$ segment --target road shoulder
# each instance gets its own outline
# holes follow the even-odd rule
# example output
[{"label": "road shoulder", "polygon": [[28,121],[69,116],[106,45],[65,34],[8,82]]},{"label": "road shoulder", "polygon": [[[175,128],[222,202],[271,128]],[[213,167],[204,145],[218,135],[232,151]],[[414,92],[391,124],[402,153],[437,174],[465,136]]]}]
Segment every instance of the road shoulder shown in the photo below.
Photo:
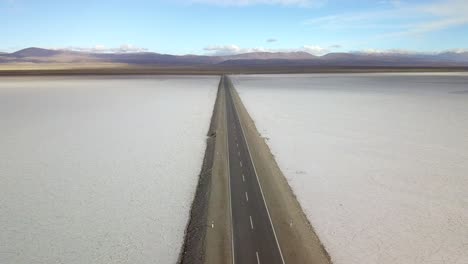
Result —
[{"label": "road shoulder", "polygon": [[208,135],[204,159],[191,209],[189,222],[186,229],[184,244],[182,248],[178,263],[185,264],[209,264],[228,263],[231,258],[231,223],[228,190],[227,155],[227,139],[225,113],[225,90],[218,87],[217,97],[215,102]]},{"label": "road shoulder", "polygon": [[252,158],[255,165],[260,183],[263,189],[265,198],[285,261],[287,263],[332,263],[329,256],[309,222],[288,183],[278,166],[270,150],[265,141],[258,132],[254,123],[240,99],[236,90],[234,89],[232,95],[238,111],[240,121],[245,131],[246,139],[250,149]]},{"label": "road shoulder", "polygon": [[232,240],[231,235],[231,222],[229,192],[228,174],[227,137],[226,110],[225,99],[225,90],[219,88],[217,102],[216,132],[215,155],[212,173],[212,179],[210,187],[211,194],[208,203],[208,215],[207,222],[208,228],[206,237],[205,256],[205,264],[211,264],[228,263],[232,260],[231,249]]}]

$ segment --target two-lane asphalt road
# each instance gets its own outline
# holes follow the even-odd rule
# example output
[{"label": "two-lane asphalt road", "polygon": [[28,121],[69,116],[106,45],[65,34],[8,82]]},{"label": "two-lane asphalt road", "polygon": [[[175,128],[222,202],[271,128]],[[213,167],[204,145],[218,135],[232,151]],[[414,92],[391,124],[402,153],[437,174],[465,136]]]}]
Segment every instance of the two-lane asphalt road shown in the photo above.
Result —
[{"label": "two-lane asphalt road", "polygon": [[229,173],[230,196],[232,221],[232,236],[233,264],[257,264],[261,263],[276,264],[284,264],[283,257],[281,251],[264,197],[246,139],[243,128],[240,122],[238,113],[233,101],[232,92],[234,88],[231,81],[227,76],[223,76],[220,80],[226,92],[226,117],[228,132],[228,151]]}]

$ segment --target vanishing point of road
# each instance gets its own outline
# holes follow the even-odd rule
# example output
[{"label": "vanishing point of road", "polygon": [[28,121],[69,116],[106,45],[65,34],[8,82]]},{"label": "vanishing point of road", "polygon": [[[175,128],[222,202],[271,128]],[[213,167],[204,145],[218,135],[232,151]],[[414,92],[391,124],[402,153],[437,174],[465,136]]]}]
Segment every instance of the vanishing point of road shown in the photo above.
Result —
[{"label": "vanishing point of road", "polygon": [[250,152],[249,146],[246,140],[243,127],[240,122],[239,115],[232,96],[233,85],[231,81],[226,75],[221,78],[221,85],[224,87],[226,96],[226,116],[228,135],[228,161],[231,215],[232,229],[232,255],[234,264],[259,264],[263,263],[274,264],[285,264],[281,250],[262,190]]}]

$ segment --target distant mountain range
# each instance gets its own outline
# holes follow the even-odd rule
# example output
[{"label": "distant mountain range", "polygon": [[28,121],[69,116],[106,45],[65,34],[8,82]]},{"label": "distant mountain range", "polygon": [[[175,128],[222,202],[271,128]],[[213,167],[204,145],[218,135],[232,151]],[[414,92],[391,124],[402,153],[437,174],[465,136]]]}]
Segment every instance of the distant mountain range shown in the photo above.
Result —
[{"label": "distant mountain range", "polygon": [[191,55],[172,55],[149,52],[131,53],[98,53],[63,50],[56,50],[37,48],[32,47],[10,53],[0,53],[0,64],[23,63],[33,63],[37,64],[50,63],[120,63],[134,65],[143,65],[165,67],[183,67],[204,66],[235,67],[316,67],[324,66],[331,67],[428,67],[468,67],[468,52],[447,52],[431,54],[416,53],[412,54],[408,53],[331,53],[321,56],[315,56],[306,52],[256,52],[223,56]]}]

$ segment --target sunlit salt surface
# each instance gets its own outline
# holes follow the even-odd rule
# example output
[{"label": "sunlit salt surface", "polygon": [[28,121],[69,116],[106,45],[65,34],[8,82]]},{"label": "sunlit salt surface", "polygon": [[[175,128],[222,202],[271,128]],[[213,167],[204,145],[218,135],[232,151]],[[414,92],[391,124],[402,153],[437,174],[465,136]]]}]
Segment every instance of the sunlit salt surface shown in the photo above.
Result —
[{"label": "sunlit salt surface", "polygon": [[0,263],[28,264],[33,263],[103,263],[176,263],[180,251],[205,147],[205,141],[216,93],[219,77],[119,77],[113,78],[82,77],[78,78],[0,78]]},{"label": "sunlit salt surface", "polygon": [[269,146],[335,264],[468,263],[468,74],[421,74],[384,74],[240,76],[234,78],[241,97],[263,136],[267,137]]}]

